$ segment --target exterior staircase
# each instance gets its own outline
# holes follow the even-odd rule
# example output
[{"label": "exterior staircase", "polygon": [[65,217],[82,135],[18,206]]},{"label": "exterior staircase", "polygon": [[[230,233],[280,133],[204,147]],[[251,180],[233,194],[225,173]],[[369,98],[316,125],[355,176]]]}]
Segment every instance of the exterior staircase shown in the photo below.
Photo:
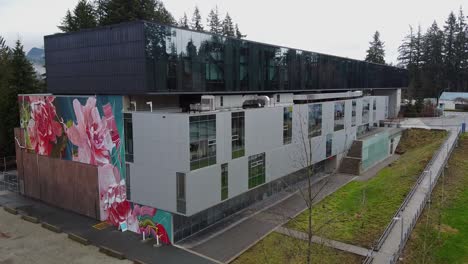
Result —
[{"label": "exterior staircase", "polygon": [[342,173],[350,174],[355,175],[360,175],[361,171],[362,153],[362,146],[363,142],[359,140],[354,140],[350,148],[347,153],[347,154],[342,160],[339,168],[339,172]]}]

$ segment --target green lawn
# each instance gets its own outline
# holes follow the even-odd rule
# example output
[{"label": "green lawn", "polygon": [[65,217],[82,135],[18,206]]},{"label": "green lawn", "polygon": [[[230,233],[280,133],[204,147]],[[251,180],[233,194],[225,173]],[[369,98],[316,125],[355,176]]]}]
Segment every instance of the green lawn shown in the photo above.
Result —
[{"label": "green lawn", "polygon": [[464,134],[460,139],[459,146],[454,152],[449,162],[449,166],[445,173],[444,177],[439,178],[438,183],[433,192],[431,205],[426,207],[417,224],[408,242],[403,255],[405,263],[468,263],[468,161],[467,157],[468,149],[468,135]]},{"label": "green lawn", "polygon": [[[305,250],[307,245],[305,241],[293,238],[279,233],[273,232],[243,254],[232,263],[235,264],[281,264],[285,263],[292,264],[302,264],[306,262],[306,255]],[[346,263],[348,264],[361,263],[363,258],[359,256],[330,248],[329,247],[316,244],[313,244],[312,255],[312,263],[325,263],[330,264],[337,263],[341,264]]]},{"label": "green lawn", "polygon": [[[399,145],[399,150],[404,153],[400,158],[390,166],[381,170],[376,176],[366,182],[351,182],[323,200],[313,208],[313,226],[316,235],[370,248],[374,241],[378,239],[422,171],[427,163],[446,137],[446,132],[417,129],[405,130]],[[305,212],[289,222],[286,226],[305,232],[307,225],[307,214]]]}]

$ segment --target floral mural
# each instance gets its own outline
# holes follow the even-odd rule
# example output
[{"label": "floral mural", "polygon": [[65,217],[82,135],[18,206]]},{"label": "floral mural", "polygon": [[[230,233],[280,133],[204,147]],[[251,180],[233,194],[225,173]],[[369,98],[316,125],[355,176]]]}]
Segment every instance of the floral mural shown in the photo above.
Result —
[{"label": "floral mural", "polygon": [[37,154],[80,162],[97,166],[98,172],[100,211],[101,220],[105,220],[117,227],[122,222],[127,222],[128,230],[138,233],[144,232],[148,235],[158,236],[163,243],[171,243],[171,214],[165,211],[135,204],[128,201],[126,196],[125,173],[125,153],[123,141],[123,108],[121,96],[82,96],[78,97],[62,96],[26,95],[19,97],[21,126],[24,130],[25,136],[25,145],[28,150]]}]

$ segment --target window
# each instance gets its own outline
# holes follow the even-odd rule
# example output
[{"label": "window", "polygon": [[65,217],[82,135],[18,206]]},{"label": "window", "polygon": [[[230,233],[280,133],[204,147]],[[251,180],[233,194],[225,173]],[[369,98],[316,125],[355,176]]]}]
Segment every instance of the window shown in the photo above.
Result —
[{"label": "window", "polygon": [[221,200],[224,200],[228,198],[228,164],[226,163],[221,165]]},{"label": "window", "polygon": [[314,105],[309,105],[308,118],[309,138],[315,137],[316,136],[320,136],[322,133],[322,129],[321,131],[322,125],[322,105],[320,104],[312,104]]},{"label": "window", "polygon": [[344,129],[345,115],[345,103],[343,102],[336,102],[334,108],[334,131],[338,131]]},{"label": "window", "polygon": [[224,102],[223,97],[224,96],[220,96],[220,106],[222,107],[224,103],[223,100]]},{"label": "window", "polygon": [[134,160],[133,138],[133,136],[132,117],[132,113],[124,113],[124,126],[125,146],[125,160],[128,162],[133,162]]},{"label": "window", "polygon": [[331,134],[327,134],[326,139],[326,157],[330,157],[332,154],[332,147],[333,135]]},{"label": "window", "polygon": [[280,103],[280,94],[276,94],[278,95],[275,97],[277,97],[276,100],[277,103]]},{"label": "window", "polygon": [[364,99],[363,101],[362,114],[362,124],[369,123],[369,119],[370,103],[368,99]]},{"label": "window", "polygon": [[190,169],[194,170],[211,165],[216,164],[216,115],[202,115],[198,116],[190,116],[190,121]]},{"label": "window", "polygon": [[283,144],[290,144],[292,141],[292,119],[293,107],[291,106],[284,108],[283,117]]},{"label": "window", "polygon": [[205,68],[205,75],[207,81],[224,81],[224,71],[223,67],[224,63],[224,55],[223,46],[217,43],[210,43],[213,45],[207,45],[206,49],[208,50],[207,54]]},{"label": "window", "polygon": [[249,157],[249,161],[248,165],[249,167],[248,184],[248,188],[250,189],[262,184],[265,183],[265,153],[254,155],[253,155]]},{"label": "window", "polygon": [[234,113],[231,113],[232,132],[232,159],[233,159],[244,156],[245,152],[245,146],[244,148],[245,138],[245,119],[244,112],[233,112]]},{"label": "window", "polygon": [[356,112],[357,104],[356,100],[352,100],[352,113],[351,122],[351,126],[356,126]]},{"label": "window", "polygon": [[186,212],[186,188],[185,177],[185,173],[181,173],[179,172],[177,173],[176,174],[176,185],[177,191],[176,189],[177,205],[177,212],[185,214]]},{"label": "window", "polygon": [[377,104],[377,101],[375,97],[373,100],[373,121],[376,121],[376,112],[377,106],[376,108]]},{"label": "window", "polygon": [[130,164],[126,163],[125,179],[126,189],[126,196],[127,200],[131,200],[131,196],[130,179],[130,175],[131,177],[130,170]]}]

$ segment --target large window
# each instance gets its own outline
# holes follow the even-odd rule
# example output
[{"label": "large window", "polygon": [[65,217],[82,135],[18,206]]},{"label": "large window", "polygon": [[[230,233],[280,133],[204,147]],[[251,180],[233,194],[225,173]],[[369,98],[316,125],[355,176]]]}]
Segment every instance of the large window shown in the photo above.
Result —
[{"label": "large window", "polygon": [[292,119],[293,107],[291,106],[287,107],[284,107],[283,118],[283,143],[286,144],[290,144],[292,141]]},{"label": "large window", "polygon": [[352,100],[352,111],[351,122],[351,126],[356,126],[356,116],[357,110],[356,112],[357,106],[357,102],[356,100]]},{"label": "large window", "polygon": [[248,183],[248,187],[249,189],[265,183],[265,153],[260,153],[262,154],[253,155],[249,157],[249,161],[248,164],[249,168]]},{"label": "large window", "polygon": [[336,102],[334,108],[334,131],[338,131],[344,129],[345,115],[345,103],[343,102]]},{"label": "large window", "polygon": [[245,116],[244,112],[235,112],[231,113],[231,118],[232,140],[232,159],[233,159],[244,156],[245,152]]},{"label": "large window", "polygon": [[308,118],[309,139],[316,136],[320,136],[322,133],[322,105],[320,104],[312,104],[314,105],[309,105]]},{"label": "large window", "polygon": [[376,116],[377,110],[376,112],[377,108],[377,101],[375,97],[373,100],[373,119],[374,123],[376,120]]},{"label": "large window", "polygon": [[180,172],[176,173],[176,187],[177,207],[177,212],[185,214],[186,212],[186,186],[185,173],[178,173]]},{"label": "large window", "polygon": [[326,139],[326,157],[330,157],[332,154],[333,135],[334,134],[327,134]]},{"label": "large window", "polygon": [[190,116],[190,169],[193,170],[212,165],[216,163],[216,115],[202,115],[198,116]]},{"label": "large window", "polygon": [[132,117],[132,113],[124,113],[124,121],[125,149],[125,160],[128,162],[133,162],[134,160],[133,138],[133,136]]},{"label": "large window", "polygon": [[126,196],[127,200],[131,200],[131,194],[130,179],[131,175],[130,170],[130,164],[126,163],[125,179],[126,191]]},{"label": "large window", "polygon": [[226,163],[221,165],[221,200],[224,200],[228,198],[228,164]]},{"label": "large window", "polygon": [[362,112],[362,123],[364,124],[369,123],[369,119],[370,103],[368,99],[364,99],[363,101]]}]

